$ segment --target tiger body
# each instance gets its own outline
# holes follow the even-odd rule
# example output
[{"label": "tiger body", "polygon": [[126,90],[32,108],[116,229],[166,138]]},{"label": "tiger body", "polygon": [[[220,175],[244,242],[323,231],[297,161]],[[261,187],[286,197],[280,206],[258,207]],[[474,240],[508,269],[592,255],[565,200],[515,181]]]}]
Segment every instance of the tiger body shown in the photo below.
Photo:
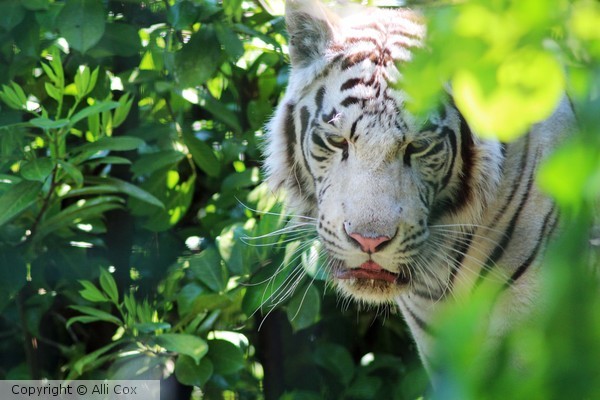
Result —
[{"label": "tiger body", "polygon": [[271,186],[287,190],[289,206],[298,214],[315,219],[318,236],[329,256],[328,266],[333,281],[341,294],[368,304],[397,303],[415,339],[422,359],[427,363],[432,354],[435,336],[432,320],[438,308],[450,301],[459,302],[484,280],[495,280],[504,286],[488,322],[490,343],[505,334],[514,324],[531,315],[538,302],[540,261],[543,250],[557,223],[557,211],[552,201],[534,185],[538,164],[571,133],[574,120],[568,100],[563,100],[550,118],[532,127],[529,133],[508,144],[476,137],[451,100],[424,122],[405,111],[406,96],[398,87],[401,76],[397,65],[410,61],[412,49],[422,45],[426,31],[418,15],[409,11],[368,9],[347,17],[333,15],[321,5],[308,1],[288,1],[286,15],[290,39],[291,72],[287,92],[269,125],[266,152],[266,170]]}]

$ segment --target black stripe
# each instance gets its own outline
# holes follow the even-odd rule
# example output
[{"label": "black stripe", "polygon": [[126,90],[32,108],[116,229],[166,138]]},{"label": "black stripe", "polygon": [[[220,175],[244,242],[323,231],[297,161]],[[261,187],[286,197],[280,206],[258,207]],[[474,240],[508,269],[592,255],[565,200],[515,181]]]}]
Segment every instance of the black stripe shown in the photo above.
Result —
[{"label": "black stripe", "polygon": [[[494,218],[492,223],[490,224],[490,228],[494,228],[498,223],[501,217],[505,215],[506,210],[511,203],[516,193],[521,185],[513,183],[512,189],[509,195],[501,209],[497,213]],[[524,169],[526,164],[527,158],[529,151],[529,146],[530,138],[528,133],[524,139],[525,141],[522,155],[520,160],[518,169],[517,170],[516,179],[520,179],[522,177],[521,173]]]},{"label": "black stripe", "polygon": [[349,137],[351,141],[353,139],[355,135],[358,122],[363,118],[363,115],[361,115],[354,121],[351,127]]},{"label": "black stripe", "polygon": [[457,146],[455,134],[450,128],[444,126],[443,133],[445,130],[449,141],[451,150],[450,159],[450,165],[445,175],[442,180],[441,185],[441,190],[443,190],[448,184],[453,172],[456,156]]},{"label": "black stripe", "polygon": [[327,146],[323,140],[317,133],[313,131],[311,135],[311,139],[314,144],[319,147],[326,150],[330,151],[330,150]]},{"label": "black stripe", "polygon": [[288,168],[292,168],[295,163],[295,154],[296,136],[294,118],[294,114],[295,104],[288,104],[286,110],[285,122],[284,127],[284,136],[286,140],[286,152]]},{"label": "black stripe", "polygon": [[354,87],[362,82],[362,79],[360,78],[354,78],[346,81],[341,85],[340,90],[340,91],[344,91],[350,89]]},{"label": "black stripe", "polygon": [[315,96],[316,111],[316,115],[320,114],[321,111],[323,106],[323,101],[325,93],[325,86],[322,86],[317,92]]},{"label": "black stripe", "polygon": [[406,303],[403,299],[402,302],[409,315],[408,315],[416,324],[419,328],[421,330],[431,336],[436,336],[432,328],[424,321],[418,316],[416,314]]},{"label": "black stripe", "polygon": [[505,286],[506,287],[510,286],[524,274],[533,262],[537,256],[543,243],[545,242],[548,237],[548,229],[552,230],[555,223],[549,224],[550,217],[554,214],[554,206],[547,214],[544,219],[536,245],[528,257],[515,271],[506,283]]},{"label": "black stripe", "polygon": [[448,283],[449,293],[445,293],[448,295],[453,291],[455,280],[458,273],[463,264],[464,259],[470,248],[472,243],[473,237],[473,232],[467,232],[465,238],[461,238],[460,242],[457,239],[458,245],[456,248],[456,253],[458,254],[455,258],[453,254],[452,257],[456,260],[452,264],[450,274],[450,278]]},{"label": "black stripe", "polygon": [[[475,287],[478,287],[482,282],[485,277],[497,262],[503,255],[514,233],[520,215],[524,208],[525,204],[529,198],[530,191],[533,185],[535,169],[532,165],[530,173],[527,179],[527,186],[521,198],[515,213],[514,213],[504,234],[501,239],[500,243],[495,247],[492,253],[488,258],[478,277]],[[533,161],[534,167],[537,161],[537,160],[537,156]]]},{"label": "black stripe", "polygon": [[346,107],[348,107],[355,104],[361,104],[366,100],[352,96],[350,96],[346,98],[341,102],[341,106]]},{"label": "black stripe", "polygon": [[326,158],[328,157],[324,157],[318,156],[311,151],[310,154],[312,158],[318,162],[322,162],[328,159]]}]

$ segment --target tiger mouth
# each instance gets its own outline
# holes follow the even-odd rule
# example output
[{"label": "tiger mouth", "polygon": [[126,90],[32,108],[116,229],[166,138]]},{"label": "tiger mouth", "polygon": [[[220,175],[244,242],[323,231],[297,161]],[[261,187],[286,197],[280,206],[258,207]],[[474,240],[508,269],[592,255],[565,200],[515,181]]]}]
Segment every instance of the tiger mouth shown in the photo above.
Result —
[{"label": "tiger mouth", "polygon": [[385,269],[374,261],[370,260],[355,268],[349,268],[339,267],[333,270],[333,274],[334,278],[342,280],[349,280],[353,279],[359,281],[369,281],[401,285],[407,285],[409,282],[409,277],[404,273],[394,273]]}]

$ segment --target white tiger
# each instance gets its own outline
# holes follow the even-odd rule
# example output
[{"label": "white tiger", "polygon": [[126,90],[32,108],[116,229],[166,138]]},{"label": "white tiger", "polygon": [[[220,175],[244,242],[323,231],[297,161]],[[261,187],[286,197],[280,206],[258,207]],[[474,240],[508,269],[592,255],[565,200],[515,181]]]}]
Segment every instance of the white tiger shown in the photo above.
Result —
[{"label": "white tiger", "polygon": [[471,291],[487,278],[505,283],[487,323],[491,343],[529,315],[536,306],[539,289],[539,263],[544,248],[557,223],[557,211],[552,200],[539,191],[534,182],[538,164],[573,130],[574,118],[568,99],[564,98],[550,118],[532,127],[528,134],[508,144],[475,136],[451,100],[423,124],[404,109],[406,97],[397,85],[401,77],[396,66],[411,60],[411,49],[422,45],[426,30],[419,15],[407,10],[366,9],[345,17],[333,14],[316,1],[287,1],[286,18],[290,39],[291,72],[287,92],[268,127],[265,166],[270,186],[287,190],[290,206],[297,214],[316,218],[318,237],[328,253],[331,279],[342,294],[368,304],[397,303],[415,339],[426,366],[432,355],[435,334],[431,320],[440,306]]}]

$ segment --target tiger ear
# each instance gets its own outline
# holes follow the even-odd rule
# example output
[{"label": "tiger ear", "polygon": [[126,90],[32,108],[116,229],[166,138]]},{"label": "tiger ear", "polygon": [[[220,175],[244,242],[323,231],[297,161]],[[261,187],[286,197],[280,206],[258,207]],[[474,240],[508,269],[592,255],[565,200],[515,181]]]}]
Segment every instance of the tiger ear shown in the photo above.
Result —
[{"label": "tiger ear", "polygon": [[323,57],[328,46],[334,40],[335,28],[337,24],[336,17],[329,12],[320,2],[312,0],[288,0],[286,3],[286,11],[285,15],[288,33],[289,33],[289,49],[292,66],[304,67]]}]

